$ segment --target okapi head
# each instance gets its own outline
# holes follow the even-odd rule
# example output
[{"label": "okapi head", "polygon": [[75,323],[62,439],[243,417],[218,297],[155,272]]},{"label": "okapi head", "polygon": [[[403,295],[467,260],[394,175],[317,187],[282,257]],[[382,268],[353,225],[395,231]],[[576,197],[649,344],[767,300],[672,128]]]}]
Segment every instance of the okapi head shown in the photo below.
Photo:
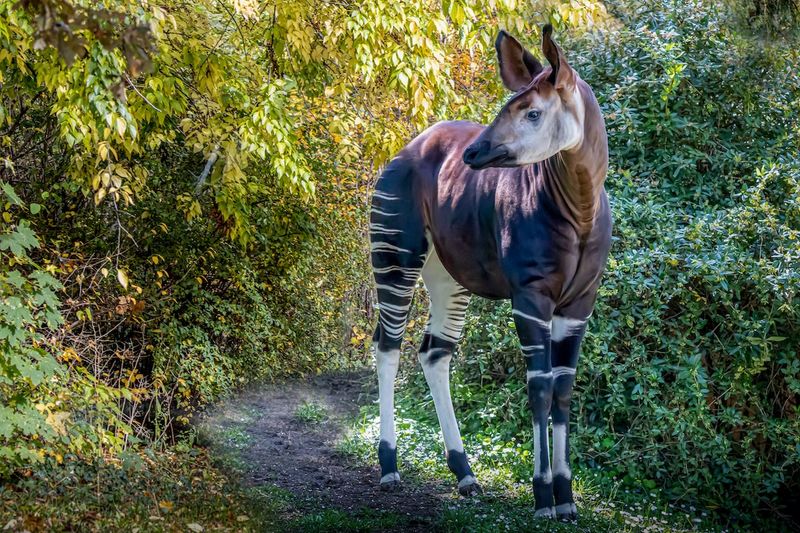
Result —
[{"label": "okapi head", "polygon": [[541,63],[514,38],[501,30],[495,43],[498,57],[500,75],[506,88],[516,93],[506,104],[491,124],[463,153],[463,161],[473,169],[522,166],[542,161],[560,152],[579,146],[583,138],[584,124],[584,102],[578,87],[579,77],[568,64],[562,51],[552,38],[552,26],[548,24],[542,29],[542,52],[550,64],[550,68],[544,68]]}]

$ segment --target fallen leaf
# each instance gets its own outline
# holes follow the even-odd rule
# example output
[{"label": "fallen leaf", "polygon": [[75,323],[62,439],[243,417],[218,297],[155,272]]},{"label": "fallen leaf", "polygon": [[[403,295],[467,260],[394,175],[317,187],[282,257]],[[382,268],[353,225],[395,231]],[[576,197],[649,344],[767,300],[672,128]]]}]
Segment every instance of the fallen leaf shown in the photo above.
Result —
[{"label": "fallen leaf", "polygon": [[123,288],[127,289],[128,285],[128,276],[126,272],[122,270],[118,270],[117,273],[117,278],[119,282],[123,287]]}]

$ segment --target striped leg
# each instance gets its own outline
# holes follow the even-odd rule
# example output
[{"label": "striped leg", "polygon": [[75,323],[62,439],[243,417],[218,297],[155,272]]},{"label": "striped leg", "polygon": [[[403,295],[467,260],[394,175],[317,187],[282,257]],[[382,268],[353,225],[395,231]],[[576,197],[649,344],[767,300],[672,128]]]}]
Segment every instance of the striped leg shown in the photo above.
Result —
[{"label": "striped leg", "polygon": [[422,272],[423,279],[430,298],[430,317],[419,353],[419,358],[427,382],[429,386],[443,435],[448,467],[457,476],[459,493],[468,496],[481,492],[467,459],[451,400],[449,384],[449,367],[453,352],[461,334],[470,293],[458,284],[443,267],[435,251],[431,249],[428,259]]},{"label": "striped leg", "polygon": [[549,453],[548,424],[553,394],[553,374],[551,364],[551,327],[552,305],[543,298],[532,295],[523,295],[512,299],[514,319],[526,364],[529,404],[533,419],[534,477],[535,517],[553,518],[555,514],[553,497],[552,474]]},{"label": "striped leg", "polygon": [[371,259],[378,297],[379,319],[373,339],[379,384],[380,422],[380,440],[378,448],[378,456],[381,468],[381,489],[394,490],[399,487],[400,481],[397,465],[396,438],[394,415],[394,386],[400,358],[400,349],[415,286],[424,265],[428,246],[421,217],[415,217],[409,194],[403,194],[402,190],[392,192],[392,187],[404,184],[403,173],[407,171],[401,161],[395,160],[387,168],[378,184],[378,189],[374,192],[370,221]]},{"label": "striped leg", "polygon": [[577,520],[577,510],[573,498],[571,486],[572,477],[569,459],[569,410],[579,353],[580,344],[586,329],[586,321],[556,315],[553,318],[551,336],[554,386],[553,393],[552,419],[553,423],[553,489],[557,518],[564,520]]}]

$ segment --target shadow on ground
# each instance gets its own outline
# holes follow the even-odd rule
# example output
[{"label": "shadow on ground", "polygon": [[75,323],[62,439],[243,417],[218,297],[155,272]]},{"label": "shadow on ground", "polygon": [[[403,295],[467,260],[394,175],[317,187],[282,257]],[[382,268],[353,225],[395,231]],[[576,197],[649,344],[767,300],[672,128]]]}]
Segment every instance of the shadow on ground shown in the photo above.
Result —
[{"label": "shadow on ground", "polygon": [[274,524],[277,531],[300,530],[374,530],[431,531],[445,503],[456,498],[453,486],[405,479],[402,491],[387,494],[379,490],[380,471],[377,465],[369,467],[356,463],[353,458],[336,449],[363,405],[376,399],[371,372],[321,374],[304,380],[254,387],[218,405],[199,420],[197,426],[203,441],[225,465],[239,473],[245,486],[267,488],[270,498],[282,500],[280,516],[286,521]]}]

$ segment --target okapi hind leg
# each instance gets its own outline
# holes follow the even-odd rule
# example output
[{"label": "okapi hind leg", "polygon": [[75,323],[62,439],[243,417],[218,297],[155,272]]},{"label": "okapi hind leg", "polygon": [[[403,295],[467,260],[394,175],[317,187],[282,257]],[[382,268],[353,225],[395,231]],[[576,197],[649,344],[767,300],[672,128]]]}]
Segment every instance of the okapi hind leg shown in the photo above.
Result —
[{"label": "okapi hind leg", "polygon": [[553,319],[551,337],[551,343],[554,381],[552,413],[553,431],[553,489],[557,519],[573,521],[577,519],[577,511],[572,492],[572,476],[569,458],[569,425],[570,405],[579,355],[579,349],[586,327],[586,320],[555,315]]},{"label": "okapi hind leg", "polygon": [[400,359],[400,350],[415,287],[426,259],[428,246],[421,214],[413,199],[410,189],[412,167],[405,161],[397,157],[386,168],[376,185],[370,215],[370,243],[372,268],[376,285],[379,313],[379,319],[373,338],[373,344],[379,384],[380,426],[380,441],[378,447],[378,457],[381,469],[380,489],[392,491],[400,487],[400,478],[397,465],[397,449],[394,413],[394,387]]},{"label": "okapi hind leg", "polygon": [[418,357],[431,392],[443,436],[448,466],[458,480],[458,492],[463,496],[470,496],[481,493],[481,489],[469,465],[453,408],[449,383],[449,372],[451,359],[463,328],[466,310],[471,294],[456,282],[444,268],[431,244],[428,259],[421,273],[430,298],[430,316]]}]

